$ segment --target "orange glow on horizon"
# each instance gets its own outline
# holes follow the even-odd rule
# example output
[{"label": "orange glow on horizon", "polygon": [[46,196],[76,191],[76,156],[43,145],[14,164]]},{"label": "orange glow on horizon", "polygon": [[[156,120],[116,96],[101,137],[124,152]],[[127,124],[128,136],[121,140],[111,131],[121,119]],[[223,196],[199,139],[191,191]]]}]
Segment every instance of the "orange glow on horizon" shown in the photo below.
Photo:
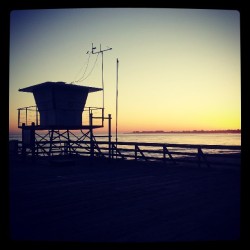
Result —
[{"label": "orange glow on horizon", "polygon": [[[115,133],[116,95],[116,62],[119,58],[119,75],[118,132],[125,133],[136,131],[153,131],[157,130],[168,131],[216,130],[241,129],[241,81],[240,40],[240,13],[233,10],[219,10],[140,8],[136,9],[118,8],[46,10],[18,10],[11,13],[10,31],[9,110],[9,133],[21,133],[17,126],[18,108],[35,105],[34,96],[29,93],[20,93],[18,89],[49,81],[55,82],[60,81],[71,83],[79,79],[84,79],[76,83],[83,86],[102,87],[102,59],[95,54],[90,54],[92,41],[98,50],[100,42],[103,48],[112,47],[104,56],[104,72],[105,92],[99,92],[89,95],[86,106],[91,107],[102,107],[102,93],[105,97],[105,117],[112,113],[112,132]],[[105,122],[105,127],[95,131],[98,133],[107,133],[109,127]],[[79,28],[87,23],[91,24],[85,26],[85,33],[79,32]],[[108,31],[103,27],[109,27]]]}]

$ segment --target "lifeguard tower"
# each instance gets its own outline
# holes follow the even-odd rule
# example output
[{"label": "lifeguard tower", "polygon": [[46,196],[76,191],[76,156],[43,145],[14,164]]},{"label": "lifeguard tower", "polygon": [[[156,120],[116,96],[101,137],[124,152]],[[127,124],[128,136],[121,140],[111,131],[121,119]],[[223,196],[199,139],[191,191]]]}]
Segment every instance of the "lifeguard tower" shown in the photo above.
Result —
[{"label": "lifeguard tower", "polygon": [[95,139],[94,130],[100,128],[104,127],[104,120],[108,118],[109,128],[107,136],[111,142],[111,115],[104,117],[104,107],[100,108],[96,107],[85,107],[88,94],[103,90],[98,88],[83,86],[62,82],[45,82],[39,84],[20,89],[18,90],[21,92],[33,93],[36,104],[36,106],[31,106],[18,109],[18,127],[22,129],[22,149],[24,155],[30,154],[34,155],[45,155],[50,156],[57,155],[88,154],[92,156],[96,153],[101,154]]}]

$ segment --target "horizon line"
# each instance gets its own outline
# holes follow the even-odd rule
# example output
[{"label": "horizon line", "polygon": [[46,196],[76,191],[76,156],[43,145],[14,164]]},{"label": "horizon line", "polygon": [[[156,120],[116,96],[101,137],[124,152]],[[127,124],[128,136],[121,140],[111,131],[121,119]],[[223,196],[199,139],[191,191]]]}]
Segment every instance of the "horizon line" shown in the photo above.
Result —
[{"label": "horizon line", "polygon": [[140,131],[136,130],[131,132],[132,133],[209,133],[226,132],[237,133],[241,132],[241,129],[224,129],[206,130],[200,129],[202,130],[173,130],[169,131],[159,130],[152,130]]},{"label": "horizon line", "polygon": [[[128,134],[134,133],[132,134],[147,133],[210,133],[226,132],[237,133],[241,133],[241,129],[220,129],[210,130],[206,130],[200,129],[202,130],[171,130],[167,131],[161,130],[141,130],[127,131],[123,131],[119,132],[118,130],[118,133]],[[23,132],[21,131],[13,131],[9,130],[9,134],[18,134]],[[102,133],[103,132],[97,131],[95,132],[100,133],[98,132]]]}]

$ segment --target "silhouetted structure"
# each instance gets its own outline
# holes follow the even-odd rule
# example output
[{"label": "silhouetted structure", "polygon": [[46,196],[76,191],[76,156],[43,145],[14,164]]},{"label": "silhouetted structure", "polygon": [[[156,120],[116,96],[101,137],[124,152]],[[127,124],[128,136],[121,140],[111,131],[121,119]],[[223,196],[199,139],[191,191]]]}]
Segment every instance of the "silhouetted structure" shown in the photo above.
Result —
[{"label": "silhouetted structure", "polygon": [[[86,149],[94,154],[95,141],[93,133],[93,129],[104,127],[104,119],[108,119],[111,124],[111,114],[106,118],[104,116],[104,108],[90,107],[85,107],[86,101],[89,93],[97,92],[103,90],[100,88],[96,88],[64,83],[66,82],[46,82],[20,89],[18,91],[33,93],[35,100],[37,106],[32,106],[18,109],[18,127],[22,129],[23,154],[26,155],[26,149],[31,149],[33,155],[42,151],[45,155],[62,154],[77,153],[77,152],[72,145],[70,136],[76,138],[75,143],[88,139],[89,139],[89,145]],[[39,134],[38,130],[48,130],[47,134]],[[42,148],[40,143],[36,145],[36,141],[44,141],[44,145]],[[78,130],[79,133],[73,134],[72,130]],[[111,129],[109,129],[109,140],[111,137]],[[84,113],[86,119],[82,119]]]},{"label": "silhouetted structure", "polygon": [[[18,90],[24,92],[28,92],[33,93],[37,107],[38,111],[40,115],[40,123],[38,123],[39,117],[36,117],[36,123],[35,124],[38,129],[63,129],[76,128],[74,129],[86,128],[87,124],[83,128],[82,119],[82,115],[89,92],[90,93],[103,90],[99,88],[88,87],[70,84],[67,84],[63,82],[46,82],[39,84],[35,85],[25,88]],[[20,126],[20,119],[19,121],[19,128]],[[39,115],[36,112],[36,116]],[[26,121],[26,126],[28,125]]]}]

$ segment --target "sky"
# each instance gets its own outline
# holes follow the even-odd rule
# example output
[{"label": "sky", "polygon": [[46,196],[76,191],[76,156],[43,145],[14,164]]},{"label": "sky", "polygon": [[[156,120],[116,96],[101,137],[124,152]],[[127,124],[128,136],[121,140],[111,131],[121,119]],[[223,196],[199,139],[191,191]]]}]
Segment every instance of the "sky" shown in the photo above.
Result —
[{"label": "sky", "polygon": [[[15,10],[11,12],[10,29],[9,108],[9,129],[11,133],[20,132],[17,126],[17,108],[36,105],[32,94],[20,92],[17,89],[49,81],[60,81],[77,84],[83,86],[102,87],[101,66],[101,55],[90,55],[86,52],[91,50],[92,42],[98,51],[101,43],[102,49],[113,48],[104,53],[104,93],[105,115],[112,114],[112,130],[115,130],[116,104],[116,60],[119,59],[118,82],[118,132],[126,132],[148,130],[165,130],[163,131],[241,129],[241,76],[240,53],[240,15],[238,11],[230,10],[200,9],[137,8],[136,8],[84,8],[74,9]],[[102,92],[89,94],[86,106],[102,106]],[[76,81],[86,77],[84,81]]]}]

